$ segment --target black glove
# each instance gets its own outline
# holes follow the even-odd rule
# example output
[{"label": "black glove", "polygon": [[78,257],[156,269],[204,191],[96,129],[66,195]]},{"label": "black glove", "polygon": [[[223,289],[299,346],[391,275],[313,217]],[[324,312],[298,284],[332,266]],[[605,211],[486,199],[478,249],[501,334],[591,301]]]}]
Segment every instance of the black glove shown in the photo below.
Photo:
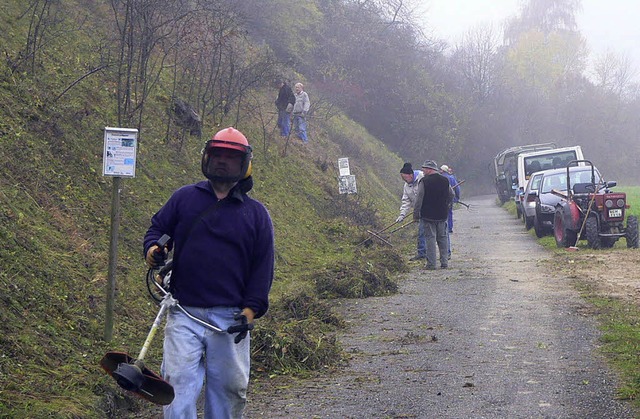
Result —
[{"label": "black glove", "polygon": [[240,321],[242,324],[230,326],[227,330],[228,334],[238,333],[238,335],[234,338],[234,342],[237,344],[247,337],[248,331],[253,330],[254,325],[249,323],[245,315],[238,313],[234,318],[234,320]]},{"label": "black glove", "polygon": [[168,251],[166,246],[170,240],[170,236],[165,234],[154,244],[158,246],[151,254],[151,262],[147,257],[147,261],[151,267],[160,267],[164,265],[166,260]]},{"label": "black glove", "polygon": [[160,247],[158,247],[152,254],[154,265],[157,267],[162,266],[166,263],[165,262],[167,256],[164,248]]}]

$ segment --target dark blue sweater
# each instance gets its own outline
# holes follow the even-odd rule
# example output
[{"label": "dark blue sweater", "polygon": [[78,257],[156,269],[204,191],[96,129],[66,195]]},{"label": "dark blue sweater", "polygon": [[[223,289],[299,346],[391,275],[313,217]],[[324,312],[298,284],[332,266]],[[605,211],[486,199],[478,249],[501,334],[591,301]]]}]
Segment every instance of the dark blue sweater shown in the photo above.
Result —
[{"label": "dark blue sweater", "polygon": [[[171,236],[174,262],[171,278],[171,292],[181,305],[200,307],[227,306],[252,309],[258,318],[267,312],[268,306],[268,297],[274,274],[274,243],[272,222],[267,210],[262,204],[243,193],[241,183],[234,188],[225,199],[218,201],[208,181],[203,181],[196,184],[188,185],[176,190],[168,201],[152,218],[152,223],[144,238],[144,254],[164,234]],[[205,211],[206,215],[197,221],[198,216]]]}]

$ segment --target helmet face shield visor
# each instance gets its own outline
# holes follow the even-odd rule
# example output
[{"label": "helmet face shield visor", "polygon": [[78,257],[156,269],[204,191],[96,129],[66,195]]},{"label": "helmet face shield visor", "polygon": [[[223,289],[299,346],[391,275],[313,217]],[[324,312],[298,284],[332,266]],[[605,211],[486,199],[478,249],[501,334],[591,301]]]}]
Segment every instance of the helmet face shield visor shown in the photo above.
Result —
[{"label": "helmet face shield visor", "polygon": [[202,157],[202,171],[204,176],[213,181],[226,182],[236,182],[247,177],[248,170],[252,155],[250,146],[231,142],[215,140],[211,140],[206,143]]}]

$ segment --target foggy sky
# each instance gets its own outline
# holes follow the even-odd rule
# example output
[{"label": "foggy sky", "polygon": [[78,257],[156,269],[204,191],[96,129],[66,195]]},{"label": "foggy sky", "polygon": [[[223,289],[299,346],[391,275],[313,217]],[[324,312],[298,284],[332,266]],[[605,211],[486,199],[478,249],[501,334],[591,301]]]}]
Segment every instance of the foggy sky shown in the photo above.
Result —
[{"label": "foggy sky", "polygon": [[[591,58],[610,50],[616,53],[626,55],[633,60],[635,70],[640,69],[640,46],[637,42],[640,37],[640,0],[582,0],[582,11],[577,14],[578,29],[586,39],[591,52]],[[459,41],[464,33],[476,25],[492,23],[498,31],[505,19],[518,13],[522,0],[425,0],[420,10],[429,34],[446,40],[451,43]]]}]

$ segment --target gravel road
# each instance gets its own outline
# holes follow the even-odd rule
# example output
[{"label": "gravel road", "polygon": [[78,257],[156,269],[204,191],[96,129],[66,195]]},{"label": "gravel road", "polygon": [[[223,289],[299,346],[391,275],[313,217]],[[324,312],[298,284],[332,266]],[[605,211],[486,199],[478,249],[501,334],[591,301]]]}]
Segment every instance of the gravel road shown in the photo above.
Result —
[{"label": "gravel road", "polygon": [[336,307],[350,322],[350,328],[339,338],[351,358],[349,364],[338,372],[309,379],[276,378],[266,382],[252,383],[245,418],[265,418],[629,418],[640,417],[629,404],[615,399],[616,378],[607,368],[597,350],[599,334],[585,304],[566,278],[546,271],[540,262],[549,255],[525,230],[522,222],[495,205],[494,195],[467,200],[475,211],[455,210],[456,225],[452,240],[454,251],[448,270],[424,271],[419,264],[401,279],[400,293],[387,297],[340,301]]}]

